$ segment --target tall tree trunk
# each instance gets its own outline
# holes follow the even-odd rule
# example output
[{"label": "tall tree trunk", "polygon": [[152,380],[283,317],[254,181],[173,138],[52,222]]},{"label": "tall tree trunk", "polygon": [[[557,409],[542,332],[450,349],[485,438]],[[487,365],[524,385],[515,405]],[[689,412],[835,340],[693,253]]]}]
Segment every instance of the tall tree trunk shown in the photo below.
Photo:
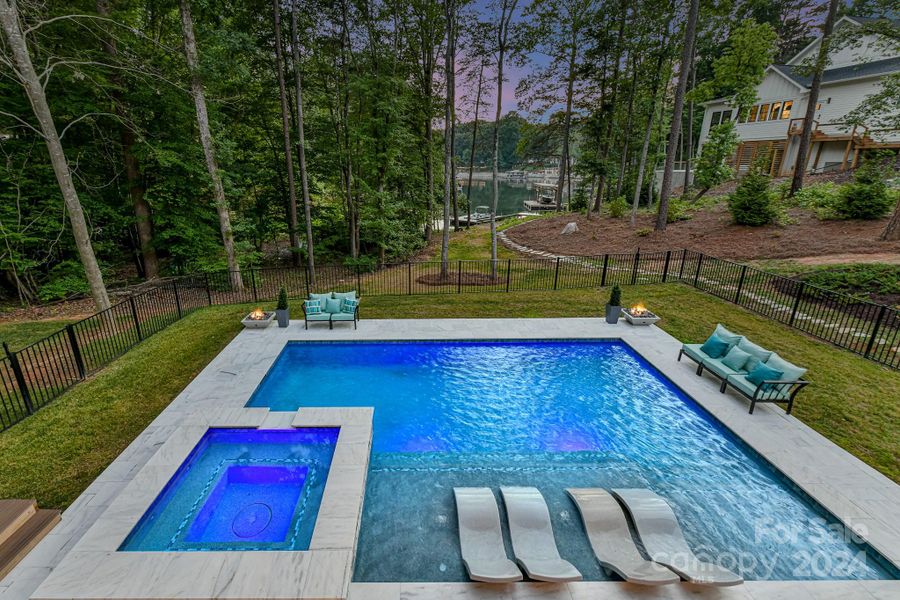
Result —
[{"label": "tall tree trunk", "polygon": [[566,106],[564,118],[563,136],[561,154],[559,166],[559,173],[555,195],[556,210],[560,211],[562,207],[562,202],[563,188],[565,183],[568,170],[571,123],[577,50],[576,42],[573,31],[569,58],[566,93]]},{"label": "tall tree trunk", "polygon": [[830,0],[828,13],[823,28],[823,35],[821,40],[807,102],[802,131],[800,136],[793,176],[789,196],[793,195],[802,189],[807,166],[810,147],[813,123],[821,85],[823,73],[828,61],[828,53],[839,4],[839,0]]},{"label": "tall tree trunk", "polygon": [[[153,241],[152,209],[145,198],[145,189],[141,174],[139,161],[133,151],[135,140],[134,132],[123,122],[126,116],[118,88],[122,86],[121,77],[116,73],[112,77],[115,84],[110,91],[110,95],[114,102],[116,113],[120,119],[120,142],[122,147],[126,178],[135,218],[135,224],[145,279],[150,280],[156,279],[159,274],[159,264]],[[102,42],[104,50],[115,63],[118,53],[115,38],[111,37]],[[96,7],[98,14],[108,18],[110,14],[109,0],[97,0]]]},{"label": "tall tree trunk", "polygon": [[444,187],[443,210],[443,224],[441,254],[441,279],[447,278],[449,274],[449,251],[450,217],[453,189],[454,184],[452,164],[453,160],[452,133],[455,110],[455,80],[453,55],[455,51],[454,44],[453,24],[455,17],[455,0],[445,0],[446,37],[447,41],[445,53],[445,75],[446,85],[444,127]]},{"label": "tall tree trunk", "polygon": [[308,176],[305,152],[305,138],[303,104],[302,78],[300,68],[300,49],[298,15],[298,0],[293,0],[291,10],[292,38],[293,63],[294,69],[296,96],[296,115],[298,134],[298,154],[302,195],[303,199],[307,248],[307,263],[311,285],[315,283],[315,268],[313,235],[311,219],[311,201],[309,191]]},{"label": "tall tree trunk", "polygon": [[632,54],[632,65],[633,73],[630,88],[628,106],[626,112],[626,122],[622,137],[623,141],[619,168],[617,178],[615,196],[619,197],[621,194],[626,167],[630,143],[634,101],[638,71],[638,61]]},{"label": "tall tree trunk", "polygon": [[493,130],[492,167],[492,201],[490,215],[491,252],[491,271],[493,279],[497,277],[498,259],[496,216],[499,200],[499,137],[500,121],[502,113],[502,98],[505,54],[507,49],[508,40],[509,24],[516,7],[518,0],[500,0],[501,12],[497,32],[497,88],[495,118]]},{"label": "tall tree trunk", "polygon": [[475,111],[472,138],[472,142],[470,151],[469,172],[467,190],[467,228],[470,226],[472,205],[471,204],[472,198],[471,194],[476,144],[478,128],[479,111],[481,99],[484,67],[484,62],[482,61],[479,67],[479,72],[476,96]]},{"label": "tall tree trunk", "polygon": [[109,299],[98,263],[91,244],[90,237],[83,211],[45,94],[44,89],[34,69],[25,38],[20,28],[16,5],[8,0],[0,0],[0,21],[12,60],[16,67],[18,78],[25,90],[45,141],[57,181],[60,188],[69,217],[79,256],[82,263],[95,305],[100,312],[110,307]]},{"label": "tall tree trunk", "polygon": [[213,139],[210,128],[204,88],[199,72],[199,63],[189,0],[180,0],[180,8],[186,60],[191,79],[191,88],[196,110],[201,144],[204,152],[207,168],[212,181],[215,201],[227,264],[231,277],[231,285],[234,290],[244,290],[239,266],[235,255],[233,233],[230,220],[229,209],[216,159]]},{"label": "tall tree trunk", "polygon": [[678,146],[684,105],[684,101],[697,26],[699,10],[699,0],[691,0],[685,28],[684,41],[681,56],[680,71],[675,93],[671,127],[666,154],[655,229],[659,231],[665,231],[667,222],[669,200],[671,193],[675,156]]},{"label": "tall tree trunk", "polygon": [[635,189],[632,205],[631,218],[631,227],[635,226],[641,191],[652,134],[653,127],[656,110],[657,98],[659,94],[659,85],[664,59],[664,53],[660,51],[656,66],[652,88],[651,105],[648,114],[641,154],[637,171]]},{"label": "tall tree trunk", "polygon": [[305,222],[307,249],[307,264],[311,284],[315,284],[315,273],[314,246],[311,217],[311,201],[309,193],[308,175],[305,152],[305,137],[303,105],[302,79],[300,69],[300,50],[297,0],[293,0],[291,12],[292,20],[292,43],[295,80],[298,139],[298,153]]},{"label": "tall tree trunk", "polygon": [[604,169],[600,175],[594,203],[594,209],[599,215],[602,204],[602,197],[608,177],[605,171],[606,161],[608,157],[616,106],[619,70],[623,52],[623,42],[628,6],[627,0],[621,0],[619,8],[620,14],[616,45],[616,57],[613,66],[613,74],[610,88],[612,97],[608,110],[609,114],[602,143],[600,162]]},{"label": "tall tree trunk", "polygon": [[276,66],[281,110],[284,151],[288,185],[288,194],[289,236],[292,253],[292,261],[295,266],[300,266],[300,247],[298,227],[297,200],[290,132],[290,112],[284,73],[284,63],[281,28],[281,0],[273,0]]},{"label": "tall tree trunk", "polygon": [[[694,146],[693,137],[694,105],[693,99],[688,105],[686,140],[687,150],[685,158],[684,181],[682,195],[687,199],[691,185],[692,158]],[[696,39],[693,47],[691,57],[691,89],[696,88]]]}]

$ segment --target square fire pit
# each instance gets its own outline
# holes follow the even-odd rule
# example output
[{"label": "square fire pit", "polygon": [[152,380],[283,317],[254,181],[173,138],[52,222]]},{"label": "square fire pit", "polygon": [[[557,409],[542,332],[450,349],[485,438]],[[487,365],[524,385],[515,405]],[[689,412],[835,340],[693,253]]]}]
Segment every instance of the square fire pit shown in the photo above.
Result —
[{"label": "square fire pit", "polygon": [[641,304],[628,308],[622,310],[622,313],[627,321],[632,325],[639,326],[647,326],[655,323],[659,321],[660,317],[647,309]]},{"label": "square fire pit", "polygon": [[241,321],[245,328],[254,329],[260,329],[267,328],[273,321],[275,317],[275,312],[265,312],[258,308],[248,314],[248,315]]}]

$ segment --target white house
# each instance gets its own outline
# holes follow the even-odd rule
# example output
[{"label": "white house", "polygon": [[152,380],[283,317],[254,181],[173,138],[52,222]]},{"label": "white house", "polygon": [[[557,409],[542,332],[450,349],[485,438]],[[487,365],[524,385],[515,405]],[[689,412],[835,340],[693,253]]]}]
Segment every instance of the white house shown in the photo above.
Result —
[{"label": "white house", "polygon": [[[829,55],[829,64],[822,78],[806,170],[816,172],[834,169],[844,169],[855,164],[861,152],[868,148],[900,148],[900,130],[875,130],[862,126],[855,127],[845,124],[846,115],[859,105],[865,97],[879,91],[881,78],[900,69],[900,55],[890,53],[871,35],[865,35],[851,44],[832,50]],[[819,37],[784,65],[772,65],[767,68],[765,77],[757,89],[758,102],[735,127],[741,142],[734,159],[739,170],[746,170],[760,152],[771,153],[770,171],[771,175],[788,175],[793,173],[812,76],[802,74],[799,66],[815,58],[821,42]],[[711,127],[729,119],[736,120],[738,111],[720,98],[706,103],[699,143],[703,144]],[[858,29],[867,19],[847,16],[835,23],[835,30],[853,34],[845,28]]]}]

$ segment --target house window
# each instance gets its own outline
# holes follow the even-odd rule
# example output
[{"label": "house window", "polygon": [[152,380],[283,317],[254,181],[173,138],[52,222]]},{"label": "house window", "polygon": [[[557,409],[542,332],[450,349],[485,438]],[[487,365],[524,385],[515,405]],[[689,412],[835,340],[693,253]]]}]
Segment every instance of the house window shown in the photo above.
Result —
[{"label": "house window", "polygon": [[770,113],[769,120],[776,120],[780,119],[782,107],[782,102],[776,102],[772,104]]},{"label": "house window", "polygon": [[722,114],[721,123],[725,123],[731,121],[732,119],[732,111],[730,110],[725,110]]},{"label": "house window", "polygon": [[768,116],[770,105],[767,103],[761,105],[759,110],[758,121],[763,122],[761,121],[766,121]]},{"label": "house window", "polygon": [[792,103],[793,104],[792,100],[787,100],[789,101],[784,101],[782,109],[781,118],[784,119],[789,119],[791,116]]},{"label": "house window", "polygon": [[722,111],[714,111],[712,115],[710,123],[710,128],[718,125],[721,123]]},{"label": "house window", "polygon": [[751,122],[751,123],[756,121],[757,113],[759,106],[757,105],[753,105],[750,109],[748,114],[747,121],[747,122]]}]

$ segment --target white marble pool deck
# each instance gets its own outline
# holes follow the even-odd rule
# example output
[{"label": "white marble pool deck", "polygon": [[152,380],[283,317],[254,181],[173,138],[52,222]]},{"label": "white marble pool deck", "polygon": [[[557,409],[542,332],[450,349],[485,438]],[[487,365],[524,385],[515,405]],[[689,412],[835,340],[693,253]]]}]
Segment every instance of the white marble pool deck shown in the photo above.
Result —
[{"label": "white marble pool deck", "polygon": [[[526,583],[504,586],[473,584],[351,583],[352,569],[365,471],[358,466],[368,460],[372,416],[353,409],[303,409],[293,414],[243,407],[283,347],[290,340],[349,340],[622,338],[668,378],[895,565],[900,565],[900,487],[773,404],[758,406],[754,415],[748,415],[748,401],[732,392],[720,395],[716,379],[696,376],[694,363],[675,361],[680,343],[657,327],[608,326],[602,319],[577,319],[490,319],[362,320],[357,331],[337,324],[334,330],[319,326],[304,331],[302,322],[293,322],[287,329],[247,330],[238,335],[92,484],[64,513],[62,521],[0,584],[0,600],[134,598],[349,598],[356,600],[416,600],[424,598],[582,600],[597,598],[876,599],[900,599],[900,581],[761,581],[727,589],[712,589],[682,584],[651,589],[613,582],[588,582],[560,585]],[[120,556],[115,550],[127,532],[203,432],[209,426],[255,426],[281,428],[304,425],[341,425],[348,473],[331,481],[339,462],[336,455],[309,552],[159,553],[169,559],[124,565]],[[813,400],[809,389],[799,395],[798,404]],[[306,555],[287,558],[276,555]]]}]

